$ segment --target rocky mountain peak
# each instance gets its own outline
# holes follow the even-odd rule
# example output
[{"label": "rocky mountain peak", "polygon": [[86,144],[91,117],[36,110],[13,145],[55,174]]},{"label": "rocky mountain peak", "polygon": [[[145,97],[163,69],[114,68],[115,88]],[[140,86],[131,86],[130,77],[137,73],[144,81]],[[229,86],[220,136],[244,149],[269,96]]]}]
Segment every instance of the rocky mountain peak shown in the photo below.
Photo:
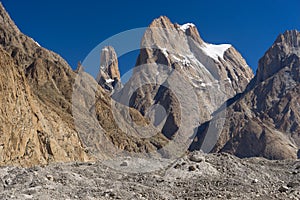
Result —
[{"label": "rocky mountain peak", "polygon": [[97,82],[104,88],[110,91],[111,91],[115,86],[120,84],[120,72],[118,66],[118,62],[117,55],[113,47],[109,46],[107,46],[102,49],[100,59],[100,70],[97,78]]},{"label": "rocky mountain peak", "polygon": [[186,35],[192,38],[200,44],[203,44],[204,43],[200,36],[199,32],[198,31],[198,30],[195,25],[191,24],[188,23],[188,24],[181,25],[180,28],[183,29],[184,29],[185,26],[188,25],[187,27],[188,27],[185,31]]},{"label": "rocky mountain peak", "polygon": [[255,78],[255,84],[264,81],[279,71],[284,68],[290,68],[295,65],[290,65],[292,62],[292,60],[299,60],[300,56],[300,35],[299,31],[295,30],[291,30],[283,33],[278,36],[274,43],[267,51],[264,56],[260,59],[256,77]]},{"label": "rocky mountain peak", "polygon": [[292,48],[299,48],[300,46],[300,32],[296,30],[288,30],[281,34],[276,38],[275,44],[281,43],[279,44],[284,44]]},{"label": "rocky mountain peak", "polygon": [[101,50],[100,67],[104,72],[106,72],[109,77],[110,78],[112,79],[117,78],[119,81],[120,79],[120,74],[118,66],[118,62],[117,55],[113,47],[109,46],[106,47]]},{"label": "rocky mountain peak", "polygon": [[223,128],[218,128],[218,118],[221,117],[218,113],[212,120],[207,123],[202,125],[198,130],[205,130],[199,133],[198,138],[191,148],[199,148],[199,141],[203,141],[205,134],[211,134],[208,130],[208,126],[219,135],[219,139],[213,150],[215,152],[223,151],[232,153],[240,157],[262,156],[271,159],[294,159],[300,156],[300,139],[299,135],[300,129],[299,97],[300,91],[300,70],[299,31],[286,31],[285,33],[278,36],[274,43],[260,60],[256,76],[251,82],[241,96],[230,100],[232,100],[225,110],[227,111],[225,122]]},{"label": "rocky mountain peak", "polygon": [[176,32],[180,32],[181,35],[182,33],[189,37],[193,38],[196,41],[201,44],[203,43],[203,40],[201,38],[196,26],[192,23],[186,23],[182,25],[181,25],[177,23],[172,23],[170,19],[168,17],[164,16],[160,16],[159,18],[154,19],[150,25],[149,24],[149,28],[155,30],[155,28],[161,28],[165,29],[166,34],[173,34]]},{"label": "rocky mountain peak", "polygon": [[[169,18],[162,16],[152,22],[142,38],[140,54],[137,61],[137,66],[150,63],[157,63],[172,67],[177,69],[181,69],[193,77],[193,82],[200,82],[196,79],[203,79],[204,80],[209,77],[206,81],[210,83],[218,79],[217,81],[222,81],[229,82],[236,92],[226,90],[227,94],[231,93],[242,92],[250,80],[253,76],[252,71],[243,58],[230,44],[219,44],[217,45],[204,42],[200,35],[196,26],[192,23],[188,23],[181,25],[177,23],[172,23]],[[205,85],[201,81],[200,85]],[[202,75],[208,73],[208,75]]]},{"label": "rocky mountain peak", "polygon": [[[168,69],[176,71],[184,81],[181,82],[175,90],[179,93],[183,93],[187,86],[191,92],[190,94],[196,94],[191,98],[186,98],[187,102],[194,98],[199,100],[193,105],[199,105],[200,112],[195,114],[189,114],[197,120],[197,124],[209,120],[213,112],[227,99],[232,97],[236,94],[242,92],[253,76],[252,71],[240,54],[229,44],[218,44],[218,45],[206,43],[202,40],[198,31],[195,25],[191,23],[180,25],[172,22],[166,17],[159,17],[152,22],[142,38],[140,53],[136,65],[137,73],[133,73],[132,78],[125,84],[124,89],[129,91],[138,83],[145,83],[145,80],[152,83],[137,89],[130,100],[130,106],[140,111],[141,114],[146,116],[156,112],[156,110],[151,108],[162,106],[166,110],[168,115],[162,129],[162,133],[168,138],[172,138],[179,131],[181,117],[180,110],[180,104],[177,97],[160,83],[155,85],[151,80],[160,80],[166,73]],[[144,73],[139,73],[142,67],[146,68]],[[173,80],[166,77],[165,84]],[[156,118],[151,120],[155,122]],[[128,94],[129,92],[123,92]]]},{"label": "rocky mountain peak", "polygon": [[5,28],[6,30],[13,31],[16,33],[20,33],[19,29],[17,27],[6,11],[1,2],[0,3],[0,19],[1,29]]},{"label": "rocky mountain peak", "polygon": [[173,24],[168,17],[164,16],[161,16],[153,20],[149,26],[151,28],[174,28],[174,25]]}]

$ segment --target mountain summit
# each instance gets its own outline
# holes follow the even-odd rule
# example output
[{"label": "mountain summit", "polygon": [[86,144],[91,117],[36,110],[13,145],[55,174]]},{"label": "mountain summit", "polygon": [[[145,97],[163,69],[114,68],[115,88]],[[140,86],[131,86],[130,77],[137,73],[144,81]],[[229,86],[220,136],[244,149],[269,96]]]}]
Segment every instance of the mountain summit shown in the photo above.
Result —
[{"label": "mountain summit", "polygon": [[100,70],[97,78],[96,79],[96,80],[100,86],[101,85],[104,89],[111,91],[115,88],[120,88],[121,86],[121,82],[120,73],[118,65],[118,59],[115,51],[113,47],[109,46],[102,48],[100,59]]},{"label": "mountain summit", "polygon": [[300,57],[300,35],[298,31],[296,30],[291,30],[279,35],[275,41],[274,43],[260,60],[256,78],[255,77],[256,82],[260,82],[265,80],[279,71],[283,68],[288,66],[287,65],[294,59],[296,59]]},{"label": "mountain summit", "polygon": [[[182,104],[175,93],[182,93],[186,90],[191,91],[186,96],[191,95],[190,99],[184,100],[191,103],[192,99],[197,99],[193,102],[200,112],[194,113],[190,112],[189,117],[196,119],[196,123],[202,123],[210,119],[213,112],[226,100],[243,91],[253,76],[251,69],[243,58],[235,49],[232,45],[226,44],[215,45],[204,42],[199,33],[195,25],[191,23],[181,25],[171,22],[167,17],[163,16],[154,20],[144,34],[141,44],[141,48],[136,65],[136,72],[124,87],[125,93],[132,93],[128,91],[139,82],[142,86],[135,90],[130,101],[130,106],[140,111],[142,115],[146,116],[158,112],[154,108],[162,106],[166,113],[164,124],[162,127],[162,132],[167,138],[171,139],[182,124],[183,117],[181,111]],[[168,78],[159,84],[153,82],[160,80],[168,70],[173,70],[181,76],[183,80],[175,87]],[[141,73],[140,71],[144,66],[148,66],[145,73]],[[165,69],[161,71],[157,70],[160,67]],[[160,114],[155,114],[160,118]],[[147,82],[151,84],[145,84]]]},{"label": "mountain summit", "polygon": [[[216,128],[220,136],[219,141],[213,151],[216,152],[223,151],[232,153],[240,157],[262,156],[271,159],[282,159],[299,158],[300,140],[300,111],[300,107],[299,103],[300,97],[300,53],[299,44],[300,32],[295,31],[287,31],[283,34],[280,34],[271,47],[260,60],[256,75],[247,88],[246,92],[240,97],[232,100],[227,110],[227,116],[225,124],[222,129]],[[191,149],[196,149],[200,148],[202,138],[208,133],[207,128],[209,126],[216,127],[216,120],[220,116],[216,115],[209,123],[204,124],[198,133],[197,141],[192,144]]]}]

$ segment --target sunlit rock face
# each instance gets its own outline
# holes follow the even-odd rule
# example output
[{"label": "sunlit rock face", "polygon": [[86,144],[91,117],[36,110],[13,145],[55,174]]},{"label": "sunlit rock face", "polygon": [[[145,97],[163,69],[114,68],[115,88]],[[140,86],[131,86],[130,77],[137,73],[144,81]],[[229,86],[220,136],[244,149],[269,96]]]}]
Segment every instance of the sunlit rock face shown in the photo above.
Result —
[{"label": "sunlit rock face", "polygon": [[[226,100],[243,91],[253,76],[252,71],[240,54],[236,51],[232,45],[226,44],[215,45],[204,42],[194,24],[190,23],[180,25],[172,22],[166,17],[162,16],[154,20],[150,25],[146,31],[141,42],[141,48],[133,75],[129,82],[124,86],[124,90],[130,91],[133,85],[142,85],[133,94],[130,100],[130,106],[136,108],[145,116],[150,116],[151,120],[155,122],[155,116],[161,117],[158,109],[156,114],[155,108],[162,106],[166,112],[165,121],[159,120],[163,122],[162,131],[165,136],[171,139],[185,122],[192,118],[196,124],[202,123],[210,119],[212,113],[222,105]],[[182,93],[186,90],[190,91],[186,97],[185,102],[193,102],[198,111],[196,112],[191,112],[187,119],[182,113],[184,109],[179,95],[175,93]],[[181,80],[176,78],[176,85],[168,75],[171,71],[180,74]],[[196,98],[195,103],[191,98]],[[144,68],[145,72],[140,71]]]}]

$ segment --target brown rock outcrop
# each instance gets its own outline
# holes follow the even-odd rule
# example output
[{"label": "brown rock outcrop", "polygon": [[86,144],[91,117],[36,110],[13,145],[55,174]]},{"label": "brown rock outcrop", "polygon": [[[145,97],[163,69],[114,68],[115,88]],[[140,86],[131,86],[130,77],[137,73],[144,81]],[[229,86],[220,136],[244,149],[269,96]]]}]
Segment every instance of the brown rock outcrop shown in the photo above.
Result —
[{"label": "brown rock outcrop", "polygon": [[[0,154],[0,166],[9,164],[29,166],[39,164],[47,164],[53,162],[86,161],[110,156],[113,152],[108,152],[101,140],[104,136],[117,149],[129,152],[149,152],[157,148],[158,142],[166,140],[157,133],[156,137],[145,139],[139,138],[137,131],[123,120],[117,124],[114,115],[118,116],[118,113],[113,113],[111,99],[107,93],[96,82],[94,93],[90,93],[89,82],[76,83],[78,75],[84,73],[83,67],[79,66],[75,73],[67,63],[58,55],[42,47],[32,39],[19,31],[1,4],[0,5],[0,79],[0,99],[1,103],[0,108],[1,115],[0,122]],[[95,111],[96,121],[102,128],[104,133],[98,132],[89,135],[89,132],[83,133],[80,124],[86,121],[79,122],[74,117],[74,112],[86,107],[89,95],[93,95],[93,107],[87,107]],[[106,73],[112,78],[120,79],[116,61],[106,67]],[[83,100],[74,106],[74,88],[81,88],[86,89]],[[140,124],[145,123],[145,119],[135,110],[131,109],[131,116]],[[103,54],[108,64],[115,54]],[[129,136],[120,128],[120,124],[133,135]],[[87,117],[83,111],[82,118]],[[87,128],[93,129],[93,125]]]}]

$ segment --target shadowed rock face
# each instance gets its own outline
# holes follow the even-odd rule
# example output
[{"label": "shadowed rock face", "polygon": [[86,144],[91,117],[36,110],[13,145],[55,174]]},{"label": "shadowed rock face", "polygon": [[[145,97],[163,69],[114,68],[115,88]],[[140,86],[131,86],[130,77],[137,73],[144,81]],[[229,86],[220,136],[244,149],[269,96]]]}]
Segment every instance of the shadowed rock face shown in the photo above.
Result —
[{"label": "shadowed rock face", "polygon": [[[227,115],[224,127],[217,131],[220,136],[219,141],[213,151],[216,152],[223,151],[232,153],[240,157],[262,156],[271,159],[282,159],[297,158],[297,153],[300,147],[300,100],[300,53],[299,44],[300,33],[297,31],[288,31],[283,34],[280,34],[272,46],[259,61],[259,66],[255,77],[248,86],[246,92],[234,101],[227,109]],[[196,140],[190,147],[191,150],[200,148],[201,142],[207,133],[208,126],[214,127],[219,115],[217,114],[210,122],[205,124],[198,133]]]},{"label": "shadowed rock face", "polygon": [[300,35],[298,31],[297,30],[293,30],[291,31],[287,31],[283,34],[280,34],[277,38],[272,46],[260,60],[259,63],[259,67],[257,72],[257,76],[255,78],[256,83],[258,83],[265,80],[281,70],[283,68],[290,63],[286,63],[288,62],[292,62],[290,57],[294,55],[298,57],[300,57],[300,50],[299,52],[300,44]]},{"label": "shadowed rock face", "polygon": [[[216,45],[205,43],[202,39],[195,25],[189,23],[184,25],[173,24],[167,17],[162,16],[151,23],[144,36],[141,42],[141,50],[136,65],[136,69],[130,81],[124,86],[124,90],[130,90],[130,86],[139,83],[151,83],[151,84],[145,84],[136,90],[130,101],[130,106],[135,108],[140,111],[143,115],[147,116],[149,112],[153,111],[152,107],[158,104],[163,106],[167,113],[166,122],[162,129],[164,135],[171,139],[180,126],[182,117],[180,101],[173,90],[181,91],[184,89],[178,83],[178,88],[166,88],[160,84],[153,84],[157,80],[164,76],[168,72],[156,71],[149,65],[158,66],[164,66],[168,69],[176,71],[186,81],[181,84],[187,84],[191,94],[194,93],[196,97],[199,110],[194,116],[199,124],[210,119],[212,114],[222,103],[236,94],[242,92],[253,76],[252,71],[240,54],[230,45]],[[142,67],[148,68],[145,73],[139,73]]]}]

